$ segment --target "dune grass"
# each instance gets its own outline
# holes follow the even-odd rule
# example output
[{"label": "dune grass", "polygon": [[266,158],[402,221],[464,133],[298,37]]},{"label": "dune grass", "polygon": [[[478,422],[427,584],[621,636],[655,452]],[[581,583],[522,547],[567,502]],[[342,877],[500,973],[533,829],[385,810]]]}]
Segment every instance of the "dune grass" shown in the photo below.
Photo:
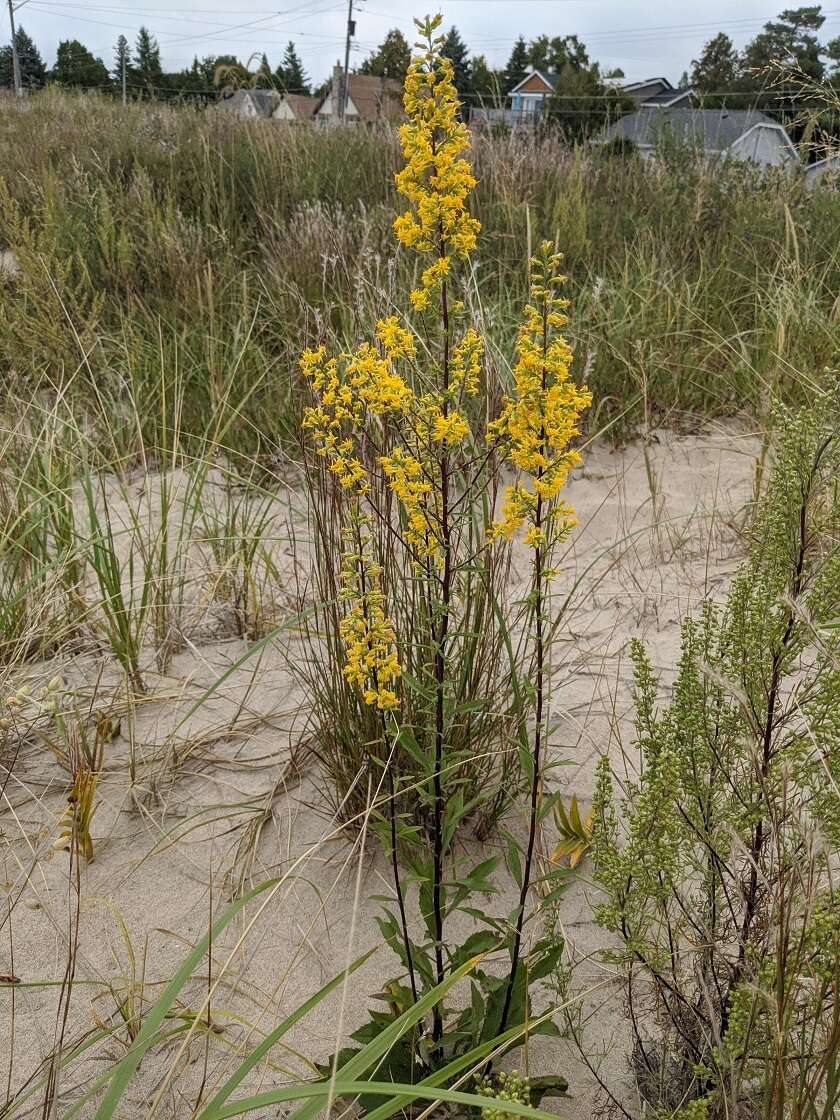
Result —
[{"label": "dune grass", "polygon": [[[288,128],[269,122],[244,126],[217,112],[143,104],[123,108],[106,99],[49,92],[5,110],[0,125],[5,162],[0,176],[0,245],[13,250],[20,272],[5,282],[0,359],[12,391],[50,379],[89,413],[122,418],[118,452],[136,453],[136,436],[155,446],[162,408],[183,440],[201,438],[207,415],[235,402],[225,443],[250,454],[270,455],[294,445],[301,398],[294,371],[301,348],[316,341],[352,344],[365,332],[415,268],[407,253],[393,254],[390,225],[397,208],[392,177],[400,162],[394,133]],[[676,152],[655,169],[593,149],[572,151],[555,138],[477,137],[473,161],[479,183],[472,205],[482,224],[482,243],[471,277],[472,300],[490,338],[497,377],[505,381],[531,251],[546,236],[563,248],[573,312],[570,334],[598,405],[589,423],[612,419],[625,434],[643,419],[642,382],[656,419],[761,410],[772,392],[795,403],[836,368],[840,269],[840,195],[827,189],[806,192],[800,178],[742,167],[710,168]],[[185,385],[183,415],[175,419],[161,394],[162,370]],[[137,417],[124,414],[127,397],[142,403]]]}]

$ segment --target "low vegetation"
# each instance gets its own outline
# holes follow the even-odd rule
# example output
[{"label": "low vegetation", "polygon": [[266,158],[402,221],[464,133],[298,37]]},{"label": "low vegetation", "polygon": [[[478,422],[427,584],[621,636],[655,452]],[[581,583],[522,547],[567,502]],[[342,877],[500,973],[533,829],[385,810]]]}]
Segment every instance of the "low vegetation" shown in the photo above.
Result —
[{"label": "low vegetation", "polygon": [[[6,906],[0,916],[0,1014],[8,1047],[0,1116],[191,1117],[204,1120],[289,1109],[295,1120],[352,1109],[372,1120],[440,1114],[538,1120],[604,1105],[629,1120],[830,1120],[840,1105],[837,866],[840,729],[840,445],[837,429],[839,195],[781,174],[699,163],[680,151],[657,163],[535,136],[472,138],[458,116],[452,68],[432,19],[406,78],[407,123],[400,133],[239,125],[214,113],[46,93],[3,115],[0,243],[7,248],[0,333],[0,840]],[[752,432],[743,494],[671,514],[659,442],[734,416]],[[622,666],[599,595],[617,569],[609,594],[634,630],[650,609],[681,616],[682,653],[632,642],[634,736],[624,727]],[[642,495],[633,508],[588,463],[620,456],[636,434]],[[598,511],[565,500],[575,478],[586,501],[607,508],[608,544],[596,550],[584,533]],[[686,610],[676,572],[700,572],[703,595]],[[595,920],[602,939],[583,957],[574,927]],[[599,1037],[598,993],[610,995],[611,1048]],[[589,752],[570,757],[570,727]],[[715,549],[729,566],[713,581]]]}]

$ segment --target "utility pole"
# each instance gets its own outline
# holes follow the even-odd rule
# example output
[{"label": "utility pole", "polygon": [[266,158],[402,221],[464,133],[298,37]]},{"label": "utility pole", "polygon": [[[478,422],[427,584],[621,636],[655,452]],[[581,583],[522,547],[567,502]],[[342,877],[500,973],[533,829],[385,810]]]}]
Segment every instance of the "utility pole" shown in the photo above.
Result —
[{"label": "utility pole", "polygon": [[348,16],[345,49],[344,69],[342,79],[341,100],[339,112],[339,119],[344,123],[349,97],[349,61],[351,41],[355,34],[355,23],[353,19],[353,0],[348,0]]},{"label": "utility pole", "polygon": [[22,97],[23,91],[20,66],[17,47],[16,34],[14,19],[14,13],[15,9],[13,0],[8,0],[9,19],[10,23],[14,89],[17,96]]},{"label": "utility pole", "polygon": [[126,65],[127,59],[127,49],[123,49],[121,53],[121,75],[122,97],[122,104],[125,108],[127,102]]}]

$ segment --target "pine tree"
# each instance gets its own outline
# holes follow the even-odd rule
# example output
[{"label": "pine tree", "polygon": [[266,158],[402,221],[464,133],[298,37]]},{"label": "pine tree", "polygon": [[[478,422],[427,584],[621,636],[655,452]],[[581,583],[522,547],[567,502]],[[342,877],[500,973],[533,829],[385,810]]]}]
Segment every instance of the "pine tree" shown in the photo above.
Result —
[{"label": "pine tree", "polygon": [[290,93],[309,94],[310,90],[309,80],[304,70],[293,41],[289,41],[282,60],[275,73],[275,80],[280,87]]},{"label": "pine tree", "polygon": [[134,69],[139,79],[148,85],[162,77],[162,70],[160,60],[160,49],[157,41],[144,26],[141,26],[136,40],[134,58]]},{"label": "pine tree", "polygon": [[381,45],[367,58],[363,62],[359,71],[364,74],[393,78],[403,83],[411,58],[411,49],[407,40],[399,29],[392,29],[387,34]]},{"label": "pine tree", "polygon": [[824,50],[815,34],[825,21],[818,5],[783,11],[777,20],[768,22],[762,31],[744,50],[744,71],[748,81],[754,86],[763,87],[772,73],[774,67],[783,64],[803,73],[809,78],[821,80],[825,71],[825,66],[820,57]]},{"label": "pine tree", "polygon": [[[26,89],[34,90],[43,87],[46,81],[46,67],[34,42],[21,26],[16,29],[15,40],[19,61],[22,85]],[[11,44],[0,48],[0,86],[14,88],[13,58]]]},{"label": "pine tree", "polygon": [[127,73],[131,68],[131,62],[130,47],[127,38],[121,34],[118,38],[114,50],[114,65],[112,71],[112,75],[117,82],[122,82],[123,67]]},{"label": "pine tree", "polygon": [[446,35],[441,50],[441,55],[451,61],[454,73],[454,84],[460,99],[465,99],[471,92],[471,83],[470,64],[468,60],[468,49],[456,27],[453,25]]},{"label": "pine tree", "polygon": [[60,85],[79,88],[96,88],[110,85],[108,71],[101,59],[96,57],[77,40],[65,40],[58,43],[56,62],[50,73],[50,79]]},{"label": "pine tree", "polygon": [[516,41],[507,64],[503,73],[503,92],[508,92],[521,82],[528,73],[529,65],[528,48],[524,39],[521,35]]},{"label": "pine tree", "polygon": [[274,77],[266,54],[264,51],[260,57],[260,63],[254,75],[253,81],[255,88],[269,88],[273,86],[274,82]]},{"label": "pine tree", "polygon": [[741,73],[741,59],[729,36],[721,32],[705,44],[699,58],[692,61],[691,84],[701,92],[725,90],[737,81]]}]

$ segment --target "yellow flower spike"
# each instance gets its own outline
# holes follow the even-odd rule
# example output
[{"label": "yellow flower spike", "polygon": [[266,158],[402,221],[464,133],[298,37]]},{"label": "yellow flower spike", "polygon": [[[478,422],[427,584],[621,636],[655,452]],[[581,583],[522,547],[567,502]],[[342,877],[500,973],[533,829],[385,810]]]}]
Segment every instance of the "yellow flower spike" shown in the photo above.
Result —
[{"label": "yellow flower spike", "polygon": [[394,229],[397,239],[408,248],[437,257],[423,273],[420,287],[410,295],[416,311],[426,311],[432,295],[449,275],[452,259],[467,256],[474,248],[480,225],[467,211],[466,201],[475,184],[469,165],[463,155],[470,147],[469,130],[459,118],[460,105],[455,87],[452,62],[439,54],[440,40],[433,34],[439,24],[433,20],[417,24],[423,37],[422,52],[413,58],[405,82],[404,106],[409,121],[399,130],[405,165],[395,176],[398,191],[408,200],[411,208],[396,219]]},{"label": "yellow flower spike", "polygon": [[345,649],[344,675],[349,683],[359,688],[365,703],[384,711],[397,707],[400,700],[391,686],[402,675],[396,649],[393,624],[383,609],[384,597],[381,587],[381,568],[369,559],[365,523],[356,510],[351,524],[344,532],[346,547],[342,559],[342,599],[352,605],[340,624],[340,633]]},{"label": "yellow flower spike", "polygon": [[569,303],[554,293],[563,279],[559,271],[561,258],[546,241],[532,260],[530,295],[532,303],[527,304],[517,343],[513,394],[506,398],[499,418],[490,425],[489,437],[508,460],[528,477],[509,489],[503,504],[501,520],[495,525],[495,532],[509,539],[527,521],[525,540],[532,547],[546,549],[566,535],[573,524],[573,513],[566,505],[542,511],[542,528],[534,524],[539,499],[549,504],[557,500],[571,470],[580,460],[579,454],[568,445],[578,432],[578,418],[591,401],[589,390],[576,387],[569,374],[573,355],[566,339],[558,333],[567,320],[563,311]]},{"label": "yellow flower spike", "polygon": [[452,357],[451,374],[453,383],[457,385],[463,385],[464,391],[470,395],[476,395],[479,389],[482,361],[484,353],[484,341],[473,328],[469,328],[461,342],[454,349]]}]

